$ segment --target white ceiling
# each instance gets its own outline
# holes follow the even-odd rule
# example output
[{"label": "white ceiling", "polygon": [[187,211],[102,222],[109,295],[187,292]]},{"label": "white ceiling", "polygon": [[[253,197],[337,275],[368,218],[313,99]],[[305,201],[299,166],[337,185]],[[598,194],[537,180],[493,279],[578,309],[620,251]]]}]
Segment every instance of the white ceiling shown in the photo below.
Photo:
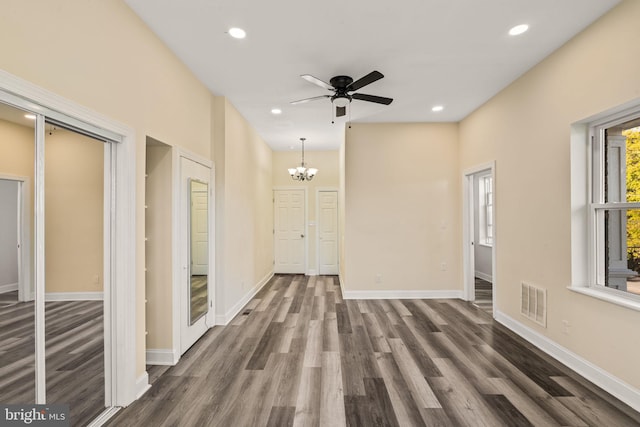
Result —
[{"label": "white ceiling", "polygon": [[[300,74],[309,74],[328,82],[331,77],[343,74],[358,79],[373,70],[381,71],[386,77],[357,92],[394,98],[394,102],[388,106],[353,100],[350,119],[354,122],[428,122],[459,121],[615,5],[620,0],[352,0],[312,2],[305,0],[124,0],[214,94],[226,96],[274,150],[299,149],[299,137],[306,137],[308,150],[337,149],[344,138],[344,122],[331,124],[332,109],[329,99],[291,106],[290,101],[330,93],[300,78]],[[510,28],[521,23],[530,24],[529,32],[512,38],[507,33]],[[241,27],[248,33],[244,40],[233,39],[225,32],[232,27]],[[445,110],[437,114],[430,110],[436,104],[444,105]],[[275,106],[284,112],[277,117],[270,112]]]}]

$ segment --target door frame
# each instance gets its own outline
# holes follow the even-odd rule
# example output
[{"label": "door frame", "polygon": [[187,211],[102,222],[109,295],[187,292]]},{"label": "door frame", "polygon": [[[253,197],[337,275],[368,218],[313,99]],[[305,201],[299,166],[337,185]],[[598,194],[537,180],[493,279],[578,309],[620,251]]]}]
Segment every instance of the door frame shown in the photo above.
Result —
[{"label": "door frame", "polygon": [[34,268],[35,274],[34,279],[36,316],[35,323],[36,349],[36,403],[45,403],[44,308],[45,287],[44,282],[44,116],[81,130],[101,136],[114,142],[105,144],[105,183],[104,226],[104,309],[105,404],[107,408],[103,415],[115,411],[114,407],[127,406],[149,388],[147,372],[138,377],[136,373],[138,341],[136,337],[137,329],[131,326],[137,323],[136,282],[136,185],[136,143],[134,130],[129,127],[9,73],[0,69],[0,101],[36,115],[34,186]]},{"label": "door frame", "polygon": [[34,300],[33,290],[31,274],[31,228],[29,218],[30,207],[29,200],[29,196],[31,185],[31,181],[29,177],[19,176],[7,174],[0,174],[0,180],[12,181],[17,183],[18,187],[17,215],[18,217],[18,243],[19,247],[18,254],[18,301],[23,302]]},{"label": "door frame", "polygon": [[182,184],[182,158],[199,164],[209,169],[209,198],[208,203],[209,251],[208,295],[209,312],[203,317],[206,327],[205,332],[215,325],[215,312],[217,297],[217,287],[215,283],[216,274],[215,255],[215,241],[216,237],[215,222],[215,173],[213,161],[180,147],[173,147],[172,153],[173,189],[172,202],[173,210],[172,214],[173,266],[172,315],[172,349],[176,363],[185,351],[182,344],[183,298],[181,290],[181,286],[185,269],[185,251],[189,249],[182,243],[188,241],[185,236],[190,232],[186,226],[188,224],[183,204],[186,188]]},{"label": "door frame", "polygon": [[463,251],[463,277],[464,287],[463,296],[466,301],[475,301],[475,244],[474,239],[475,229],[474,206],[474,178],[478,173],[488,171],[492,178],[493,186],[493,198],[494,208],[492,212],[493,227],[492,258],[492,303],[494,308],[493,313],[494,318],[496,314],[497,289],[496,264],[497,230],[496,215],[496,198],[495,160],[487,163],[481,164],[463,171],[463,239],[462,243]]},{"label": "door frame", "polygon": [[[298,186],[274,186],[272,189],[272,202],[273,222],[272,227],[274,236],[275,236],[275,191],[283,191],[302,190],[304,193],[304,207],[305,211],[304,216],[304,233],[305,237],[304,248],[304,274],[309,276],[308,263],[309,240],[308,238],[309,234],[308,230],[309,224],[308,217],[309,213],[308,204],[308,190],[306,186],[302,187]],[[273,241],[273,251],[274,256],[273,265],[275,268],[275,258],[276,242],[274,237]]]},{"label": "door frame", "polygon": [[336,246],[338,275],[340,270],[340,253],[339,251],[340,247],[339,242],[340,238],[339,221],[339,189],[336,187],[316,187],[316,211],[315,215],[316,219],[316,232],[315,236],[316,250],[316,270],[318,275],[320,275],[320,204],[320,192],[335,192],[337,196],[336,207],[336,217],[337,221],[336,223],[337,233]]}]

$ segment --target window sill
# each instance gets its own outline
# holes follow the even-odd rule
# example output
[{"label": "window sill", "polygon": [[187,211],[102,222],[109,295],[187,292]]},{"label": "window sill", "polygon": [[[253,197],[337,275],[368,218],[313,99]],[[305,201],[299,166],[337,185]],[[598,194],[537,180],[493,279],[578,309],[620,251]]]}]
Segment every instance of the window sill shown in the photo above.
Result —
[{"label": "window sill", "polygon": [[615,294],[614,293],[588,287],[573,286],[569,286],[568,289],[575,292],[602,300],[611,303],[633,310],[640,311],[640,301],[627,297]]},{"label": "window sill", "polygon": [[481,243],[479,241],[478,246],[484,247],[491,248],[492,248],[492,245],[491,244]]}]

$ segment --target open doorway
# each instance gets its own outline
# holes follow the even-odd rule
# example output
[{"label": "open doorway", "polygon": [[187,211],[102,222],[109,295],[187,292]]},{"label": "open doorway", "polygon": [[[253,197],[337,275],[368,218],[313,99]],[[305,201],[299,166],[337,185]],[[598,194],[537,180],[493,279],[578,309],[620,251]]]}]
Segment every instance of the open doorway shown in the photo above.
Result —
[{"label": "open doorway", "polygon": [[464,229],[464,236],[465,252],[464,261],[465,293],[467,300],[471,301],[479,308],[493,315],[495,298],[495,217],[494,213],[495,185],[495,172],[493,164],[488,164],[466,171],[464,178],[464,216],[465,220]]},{"label": "open doorway", "polygon": [[0,301],[5,302],[18,302],[18,295],[20,271],[20,256],[19,252],[20,246],[19,238],[20,230],[20,211],[19,207],[20,201],[20,182],[15,180],[3,179],[0,176]]}]

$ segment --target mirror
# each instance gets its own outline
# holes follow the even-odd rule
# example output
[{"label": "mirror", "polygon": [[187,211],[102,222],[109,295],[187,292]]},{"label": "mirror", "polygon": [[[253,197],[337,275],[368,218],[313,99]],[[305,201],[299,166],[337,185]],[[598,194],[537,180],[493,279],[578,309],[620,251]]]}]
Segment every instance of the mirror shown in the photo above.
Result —
[{"label": "mirror", "polygon": [[208,263],[209,257],[208,208],[209,204],[208,191],[208,183],[189,178],[190,211],[189,220],[190,230],[189,234],[190,242],[189,246],[190,252],[189,310],[190,326],[208,312],[208,276],[209,268]]}]

